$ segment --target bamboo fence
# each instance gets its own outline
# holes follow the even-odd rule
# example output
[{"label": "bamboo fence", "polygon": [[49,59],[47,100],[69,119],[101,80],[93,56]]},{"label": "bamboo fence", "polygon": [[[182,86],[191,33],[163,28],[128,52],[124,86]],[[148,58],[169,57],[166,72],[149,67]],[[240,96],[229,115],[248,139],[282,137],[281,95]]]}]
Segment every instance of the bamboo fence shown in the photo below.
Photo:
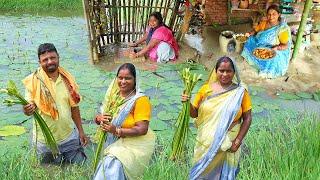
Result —
[{"label": "bamboo fence", "polygon": [[148,20],[150,12],[158,11],[162,13],[165,24],[172,28],[173,32],[175,33],[179,31],[183,17],[178,12],[183,2],[178,0],[83,0],[84,12],[86,18],[89,34],[90,52],[91,56],[90,58],[93,63],[99,62],[99,57],[105,56],[104,47],[109,44],[116,44],[134,41],[142,37],[148,24]]}]

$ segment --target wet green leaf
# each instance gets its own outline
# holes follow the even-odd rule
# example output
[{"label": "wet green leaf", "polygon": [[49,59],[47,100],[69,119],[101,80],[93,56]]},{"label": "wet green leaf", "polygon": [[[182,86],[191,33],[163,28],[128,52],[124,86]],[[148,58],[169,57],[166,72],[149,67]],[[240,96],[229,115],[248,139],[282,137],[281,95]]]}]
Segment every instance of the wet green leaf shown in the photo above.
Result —
[{"label": "wet green leaf", "polygon": [[150,126],[152,130],[158,131],[162,131],[168,129],[168,125],[164,122],[160,120],[156,119],[152,119],[150,123]]},{"label": "wet green leaf", "polygon": [[320,93],[319,95],[315,93],[311,94],[313,95],[313,98],[314,100],[319,102],[320,100]]},{"label": "wet green leaf", "polygon": [[158,106],[160,103],[159,99],[151,99],[151,104],[154,106]]},{"label": "wet green leaf", "polygon": [[249,92],[256,91],[257,93],[260,92],[265,92],[266,91],[263,87],[253,86],[249,86]]},{"label": "wet green leaf", "polygon": [[1,127],[0,130],[0,136],[15,136],[23,134],[27,131],[26,130],[23,126],[9,125],[7,126]]},{"label": "wet green leaf", "polygon": [[259,106],[253,106],[252,110],[254,114],[255,113],[260,113],[265,109],[263,107]]},{"label": "wet green leaf", "polygon": [[257,95],[257,91],[251,91],[250,93],[252,96],[256,96]]},{"label": "wet green leaf", "polygon": [[158,113],[157,116],[158,119],[166,121],[168,120],[172,120],[176,118],[177,118],[177,114],[175,113],[164,111],[162,111]]},{"label": "wet green leaf", "polygon": [[300,97],[292,93],[290,93],[280,92],[278,96],[279,98],[287,100],[295,100],[300,99]]},{"label": "wet green leaf", "polygon": [[313,98],[312,94],[304,92],[300,92],[296,93],[297,96],[305,99],[312,99]]}]

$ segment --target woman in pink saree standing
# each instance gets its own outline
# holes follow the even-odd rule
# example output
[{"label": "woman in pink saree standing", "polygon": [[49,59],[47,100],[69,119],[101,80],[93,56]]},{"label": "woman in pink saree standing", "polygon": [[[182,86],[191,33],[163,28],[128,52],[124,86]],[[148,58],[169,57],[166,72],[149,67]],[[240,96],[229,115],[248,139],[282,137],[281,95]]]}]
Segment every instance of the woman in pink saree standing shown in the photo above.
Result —
[{"label": "woman in pink saree standing", "polygon": [[171,60],[175,60],[177,58],[179,49],[178,50],[178,45],[176,41],[170,28],[164,24],[162,16],[160,12],[152,12],[149,17],[149,24],[143,37],[137,41],[129,44],[129,46],[134,47],[146,42],[146,46],[143,47],[143,49],[137,52],[132,52],[130,55],[131,58],[135,58],[146,55],[153,61],[160,62],[167,62]]}]

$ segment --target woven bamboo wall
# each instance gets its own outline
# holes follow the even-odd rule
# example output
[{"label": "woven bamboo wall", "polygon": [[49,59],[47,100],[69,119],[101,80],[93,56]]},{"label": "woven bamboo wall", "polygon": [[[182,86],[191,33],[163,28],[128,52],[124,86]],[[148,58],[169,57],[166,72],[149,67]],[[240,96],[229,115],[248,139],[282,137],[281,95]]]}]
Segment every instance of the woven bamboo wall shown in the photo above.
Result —
[{"label": "woven bamboo wall", "polygon": [[173,0],[83,0],[84,7],[90,38],[90,44],[92,51],[96,51],[99,56],[103,55],[103,45],[125,42],[130,42],[139,39],[145,31],[150,13],[156,11],[160,11],[163,16],[165,24],[172,28],[174,32],[179,30],[182,17],[177,13],[182,3],[181,1]]}]

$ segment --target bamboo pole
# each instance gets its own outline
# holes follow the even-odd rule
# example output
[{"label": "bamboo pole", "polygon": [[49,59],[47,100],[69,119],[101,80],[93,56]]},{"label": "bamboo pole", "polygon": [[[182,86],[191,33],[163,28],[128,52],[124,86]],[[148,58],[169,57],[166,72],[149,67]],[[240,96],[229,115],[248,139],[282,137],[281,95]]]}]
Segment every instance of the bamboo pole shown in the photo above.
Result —
[{"label": "bamboo pole", "polygon": [[132,36],[132,40],[136,41],[135,35],[136,23],[136,15],[137,17],[136,11],[136,7],[137,3],[136,5],[136,0],[133,0],[133,7],[132,14],[133,12],[132,17],[132,28],[133,32]]},{"label": "bamboo pole", "polygon": [[[123,15],[124,23],[124,31],[128,30],[127,29],[126,27],[127,25],[127,20],[126,22],[127,17],[126,12],[126,7],[123,8],[124,16]],[[123,42],[127,41],[126,40],[126,35],[123,35]],[[126,0],[123,0],[123,4],[125,7]]]},{"label": "bamboo pole", "polygon": [[163,16],[163,21],[167,26],[167,22],[166,24],[168,9],[170,7],[168,7],[170,3],[170,0],[166,0],[165,2],[165,6],[163,7],[166,7],[163,12],[162,14]]},{"label": "bamboo pole", "polygon": [[151,7],[147,9],[149,10],[147,11],[148,13],[147,14],[148,18],[146,20],[146,24],[148,24],[149,15],[151,14],[152,10],[153,1],[151,0],[149,0],[149,3],[151,4],[147,5]]},{"label": "bamboo pole", "polygon": [[135,17],[136,27],[135,36],[135,40],[138,40],[139,39],[138,35],[139,37],[139,32],[138,34],[141,24],[139,21],[141,13],[140,4],[140,0],[135,0],[136,2],[136,12]]},{"label": "bamboo pole", "polygon": [[119,42],[119,38],[118,34],[119,30],[118,27],[119,29],[118,23],[118,19],[117,8],[115,8],[116,4],[116,0],[112,0],[112,6],[113,4],[112,13],[114,17],[114,39],[115,43],[118,43]]},{"label": "bamboo pole", "polygon": [[[160,7],[164,6],[163,5],[164,0],[161,0],[160,3]],[[162,9],[159,9],[159,12],[163,15]],[[166,7],[166,6],[165,5],[165,7]]]},{"label": "bamboo pole", "polygon": [[[121,22],[122,14],[122,8],[117,8],[118,10],[118,14],[117,12],[118,16],[118,21],[119,31],[122,31],[122,20]],[[121,6],[121,0],[119,0],[117,1],[119,6]],[[121,34],[119,34],[119,44],[121,41]]]},{"label": "bamboo pole", "polygon": [[174,29],[174,25],[177,14],[176,14],[179,8],[180,4],[178,1],[175,1],[173,10],[171,11],[173,11],[169,22],[168,26],[172,28],[173,31]]},{"label": "bamboo pole", "polygon": [[91,64],[98,63],[99,61],[97,51],[96,42],[95,40],[96,36],[94,27],[91,21],[91,19],[89,7],[89,0],[82,0],[83,5],[84,15],[86,21],[88,33],[89,33],[88,37],[89,43],[90,61]]},{"label": "bamboo pole", "polygon": [[[116,34],[128,35],[126,34],[135,34],[133,33],[139,34],[143,34],[143,32],[134,32],[130,31],[132,32],[124,31],[120,31]],[[111,35],[111,33],[110,33],[106,33],[101,35],[106,36]],[[114,32],[113,35],[115,35]]]},{"label": "bamboo pole", "polygon": [[181,41],[184,36],[187,32],[189,28],[189,24],[192,16],[192,12],[191,8],[192,8],[192,5],[190,5],[190,7],[186,7],[185,16],[184,14],[183,23],[181,28],[181,32],[182,33],[178,34],[177,40],[178,38],[178,41]]},{"label": "bamboo pole", "polygon": [[[111,20],[108,18],[108,15],[109,11],[108,13],[106,6],[108,5],[105,3],[108,3],[104,0],[101,2],[103,3],[103,7],[100,8],[104,8],[105,23],[104,28],[105,30],[103,34],[106,34],[109,30],[109,22],[107,22]],[[106,42],[106,44],[110,44],[110,41],[108,36],[104,36],[103,38]]]},{"label": "bamboo pole", "polygon": [[100,32],[103,32],[99,34],[102,41],[104,47],[106,44],[104,36],[102,36],[100,35],[105,32],[106,28],[105,25],[106,27],[106,11],[104,5],[104,4],[101,0],[99,3],[99,12],[100,24],[101,24],[100,28]]},{"label": "bamboo pole", "polygon": [[[128,22],[127,20],[128,24],[128,30],[130,33],[131,19],[131,6],[130,8],[131,4],[131,0],[128,1],[128,7],[129,5],[128,10]],[[128,42],[132,41],[131,40],[130,35],[128,35]]]},{"label": "bamboo pole", "polygon": [[181,31],[180,26],[181,26],[179,22],[180,21],[183,19],[179,16],[178,15],[177,13],[179,9],[183,4],[184,3],[176,2],[177,4],[175,6],[175,15],[173,20],[172,21],[172,26],[170,26],[175,33],[176,31],[176,37],[178,37],[181,32],[179,31]]},{"label": "bamboo pole", "polygon": [[[140,23],[141,24],[139,32],[142,32],[144,33],[146,24],[144,24],[145,14],[145,8],[142,8],[141,6],[139,7],[143,9],[142,10]],[[142,6],[146,6],[145,5],[145,0],[142,1]],[[140,33],[138,37],[139,37],[139,40],[142,36],[140,35],[142,34]]]},{"label": "bamboo pole", "polygon": [[305,5],[304,3],[304,8],[302,16],[299,27],[297,37],[295,44],[293,53],[291,61],[295,59],[297,55],[302,42],[302,38],[307,20],[312,4],[313,3],[312,0],[306,0]]},{"label": "bamboo pole", "polygon": [[112,11],[112,7],[110,7],[111,3],[110,0],[108,0],[107,3],[108,4],[110,8],[108,8],[109,16],[109,20],[110,18],[109,23],[109,30],[111,33],[110,37],[109,35],[110,43],[111,43],[115,42],[113,40],[113,34],[112,36],[113,30],[113,23],[114,19]]},{"label": "bamboo pole", "polygon": [[[154,6],[150,6],[146,5],[144,6],[140,6],[141,8],[150,9],[150,8],[153,9],[151,8],[155,9],[153,8],[160,9],[173,9],[169,7]],[[136,6],[130,5],[120,5],[122,6],[118,5],[114,7],[119,8],[121,7],[124,8],[124,7],[128,8],[132,8]],[[112,5],[108,5],[105,7],[109,8],[113,7]]]}]

